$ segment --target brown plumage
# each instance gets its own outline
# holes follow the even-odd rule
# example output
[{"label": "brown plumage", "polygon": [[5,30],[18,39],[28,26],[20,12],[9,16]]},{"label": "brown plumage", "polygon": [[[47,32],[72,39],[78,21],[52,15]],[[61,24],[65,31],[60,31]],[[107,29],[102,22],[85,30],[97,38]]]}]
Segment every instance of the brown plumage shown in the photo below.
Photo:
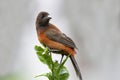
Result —
[{"label": "brown plumage", "polygon": [[76,46],[72,40],[72,39],[67,36],[63,33],[54,25],[50,23],[49,24],[49,20],[52,18],[47,16],[50,14],[46,12],[40,12],[37,17],[36,23],[36,27],[38,39],[40,42],[41,43],[50,48],[51,49],[53,49],[58,50],[63,52],[60,54],[65,55],[69,55],[70,53],[70,58],[72,62],[78,76],[79,76],[80,80],[82,80],[82,79],[81,75],[80,70],[74,57],[75,53],[75,50]]}]

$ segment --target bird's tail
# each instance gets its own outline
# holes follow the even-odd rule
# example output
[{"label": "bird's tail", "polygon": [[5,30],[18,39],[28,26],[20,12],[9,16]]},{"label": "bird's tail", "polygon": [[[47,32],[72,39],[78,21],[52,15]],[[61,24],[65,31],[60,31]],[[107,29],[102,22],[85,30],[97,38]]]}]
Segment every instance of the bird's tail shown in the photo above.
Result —
[{"label": "bird's tail", "polygon": [[71,55],[70,58],[75,70],[77,75],[78,76],[80,80],[82,80],[82,76],[78,65],[74,57],[74,56]]}]

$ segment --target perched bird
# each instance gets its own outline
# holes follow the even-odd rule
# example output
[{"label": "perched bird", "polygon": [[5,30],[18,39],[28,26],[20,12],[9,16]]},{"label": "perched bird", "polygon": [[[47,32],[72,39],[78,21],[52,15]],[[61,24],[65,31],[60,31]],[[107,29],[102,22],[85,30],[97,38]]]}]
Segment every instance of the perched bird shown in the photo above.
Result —
[{"label": "perched bird", "polygon": [[47,12],[40,12],[37,17],[36,22],[36,29],[39,42],[46,46],[47,47],[51,50],[56,50],[60,51],[60,54],[65,55],[70,55],[70,58],[75,69],[77,75],[80,79],[81,80],[82,80],[82,76],[81,75],[80,70],[76,61],[74,57],[76,52],[75,51],[76,46],[72,39],[67,36],[62,32],[54,25],[50,23],[49,22],[51,18],[52,17],[47,16],[50,14]]}]

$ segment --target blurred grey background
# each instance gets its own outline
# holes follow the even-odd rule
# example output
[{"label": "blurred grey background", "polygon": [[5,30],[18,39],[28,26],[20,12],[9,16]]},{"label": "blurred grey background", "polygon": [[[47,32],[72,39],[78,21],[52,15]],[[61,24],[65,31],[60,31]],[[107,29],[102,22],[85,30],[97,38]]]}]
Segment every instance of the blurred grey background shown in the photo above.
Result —
[{"label": "blurred grey background", "polygon": [[[51,17],[52,17],[51,23],[55,24],[56,25],[66,34],[74,40],[79,50],[77,52],[76,58],[82,73],[83,79],[86,80],[120,80],[120,46],[120,0],[0,0],[0,80],[40,80],[42,79],[47,80],[47,78],[42,77],[38,78],[34,78],[35,76],[40,74],[43,73],[48,72],[47,67],[41,63],[39,61],[35,53],[34,48],[35,45],[40,45],[37,39],[35,25],[35,21],[37,14],[41,11],[45,11],[49,12]],[[66,65],[66,67],[67,65],[71,75],[69,80],[78,80],[76,76],[73,68],[69,60]],[[60,57],[61,56],[55,55],[52,56],[56,56]]]}]

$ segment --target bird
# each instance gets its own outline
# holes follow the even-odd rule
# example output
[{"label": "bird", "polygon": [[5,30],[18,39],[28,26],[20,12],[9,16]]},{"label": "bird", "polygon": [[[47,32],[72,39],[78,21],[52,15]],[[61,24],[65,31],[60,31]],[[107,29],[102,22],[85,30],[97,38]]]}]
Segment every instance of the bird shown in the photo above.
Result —
[{"label": "bird", "polygon": [[[53,18],[49,17],[49,13],[45,11],[43,11],[39,13],[36,19],[36,29],[37,35],[39,42],[43,44],[43,45],[47,47],[52,51],[53,49],[53,52],[57,52],[62,55],[62,58],[63,58],[64,55],[71,55],[69,56],[72,63],[76,72],[76,73],[80,80],[82,80],[82,78],[80,70],[76,60],[75,61],[75,57],[74,57],[76,53],[75,49],[77,48],[75,44],[72,39],[65,34],[59,29],[58,28],[58,27],[51,23],[50,24],[50,19],[51,19]],[[62,60],[61,58],[61,62]]]}]

